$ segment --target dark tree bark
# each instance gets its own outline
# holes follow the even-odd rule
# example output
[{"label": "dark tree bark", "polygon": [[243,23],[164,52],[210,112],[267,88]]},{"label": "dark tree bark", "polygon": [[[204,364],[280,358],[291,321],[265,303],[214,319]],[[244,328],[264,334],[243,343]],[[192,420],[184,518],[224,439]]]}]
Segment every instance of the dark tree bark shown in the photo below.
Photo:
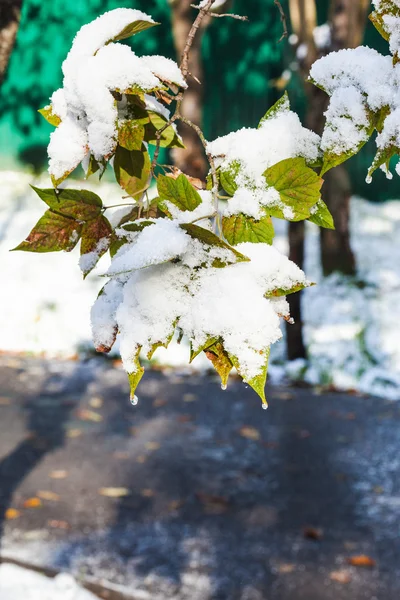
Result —
[{"label": "dark tree bark", "polygon": [[[203,68],[201,54],[201,45],[203,34],[210,21],[209,17],[203,20],[201,28],[194,39],[189,58],[189,69],[191,76],[189,89],[185,92],[182,107],[182,114],[196,125],[202,126],[203,104],[203,89],[200,83],[203,79]],[[181,123],[179,129],[186,147],[185,149],[174,149],[172,153],[175,165],[187,174],[204,180],[208,171],[208,165],[204,153],[204,149],[196,132],[190,127]],[[190,5],[193,0],[170,0],[174,43],[178,58],[181,59],[187,37],[193,22],[193,13]]]},{"label": "dark tree bark", "polygon": [[[298,37],[298,43],[307,45],[308,53],[299,66],[304,80],[308,75],[312,63],[324,53],[348,47],[356,47],[362,43],[370,0],[331,0],[329,18],[331,29],[331,45],[322,52],[316,48],[313,37],[313,30],[317,24],[315,0],[289,0],[291,22],[293,30]],[[351,189],[349,176],[345,166],[341,165],[326,173],[322,196],[333,216],[336,228],[335,230],[320,229],[321,260],[324,276],[336,271],[350,275],[355,274],[356,266],[350,242],[349,220]],[[296,325],[287,324],[287,354],[289,359],[306,358],[306,351],[303,339],[301,308],[301,292],[288,296],[292,316]],[[324,126],[324,115],[329,99],[323,91],[311,85],[305,84],[305,90],[308,102],[308,109],[306,119],[306,126],[320,135]],[[289,223],[289,256],[301,269],[304,265],[305,222]]]},{"label": "dark tree bark", "polygon": [[19,25],[22,4],[22,0],[0,0],[0,86],[3,81],[15,41]]}]

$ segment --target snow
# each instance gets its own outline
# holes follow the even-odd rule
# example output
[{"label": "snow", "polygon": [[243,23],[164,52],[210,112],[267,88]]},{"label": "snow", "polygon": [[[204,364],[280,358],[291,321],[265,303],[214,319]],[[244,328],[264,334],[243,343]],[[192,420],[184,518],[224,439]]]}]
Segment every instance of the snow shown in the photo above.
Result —
[{"label": "snow", "polygon": [[105,236],[98,241],[94,250],[85,254],[81,255],[79,262],[79,266],[82,272],[84,273],[88,272],[93,269],[97,262],[100,254],[107,249],[109,244],[108,240]]},{"label": "snow", "polygon": [[238,189],[225,207],[226,216],[233,214],[243,213],[258,219],[263,215],[262,206],[281,206],[279,193],[271,186],[267,186],[263,174],[266,169],[284,159],[298,157],[304,157],[308,162],[313,162],[318,158],[320,139],[318,135],[303,127],[297,115],[286,104],[275,115],[262,121],[261,125],[258,129],[244,128],[208,143],[207,149],[215,158],[217,166],[233,175]]},{"label": "snow", "polygon": [[[57,180],[73,170],[85,157],[90,150],[97,161],[114,153],[117,141],[117,132],[118,108],[111,91],[127,92],[138,91],[150,92],[163,86],[161,81],[170,81],[186,88],[186,84],[176,63],[170,59],[160,56],[149,56],[139,57],[126,45],[112,41],[129,25],[137,21],[146,21],[153,24],[152,18],[138,10],[122,8],[110,11],[81,28],[74,40],[70,51],[62,67],[64,78],[62,88],[53,93],[51,99],[53,112],[61,118],[62,122],[52,134],[48,149],[50,174]],[[165,116],[170,113],[157,102],[154,109]],[[147,97],[147,104],[156,103]]]},{"label": "snow", "polygon": [[[313,384],[331,383],[344,389],[351,388],[396,399],[400,398],[400,349],[398,343],[400,328],[392,309],[400,303],[400,202],[393,201],[382,204],[372,204],[359,198],[353,198],[351,205],[352,245],[355,253],[362,286],[343,276],[336,275],[323,279],[319,265],[319,228],[307,222],[307,236],[305,273],[318,285],[305,289],[303,305],[306,338],[310,359],[304,369],[304,377]],[[30,189],[29,183],[46,188],[47,178],[35,181],[29,173],[0,172],[0,277],[4,284],[0,298],[0,351],[43,353],[48,356],[72,356],[81,348],[92,348],[90,325],[90,311],[97,293],[105,284],[104,277],[98,276],[107,270],[108,260],[105,256],[83,283],[78,267],[79,247],[71,253],[34,254],[8,251],[20,242],[44,211],[44,205]],[[155,352],[155,360],[163,364],[187,367],[189,349],[183,340],[181,346],[172,341],[168,350],[161,348]],[[76,182],[77,187],[87,187],[99,194],[106,205],[120,202],[121,192],[114,184],[103,182],[99,185]],[[285,373],[284,342],[280,341],[271,348],[270,373]],[[106,313],[101,328],[104,342],[111,346],[116,322]],[[275,219],[274,226],[277,234],[275,244],[284,253],[287,249],[285,222]],[[105,293],[100,297],[104,303],[113,298],[116,303],[109,306],[109,313],[114,314],[120,300],[113,289],[109,297]],[[199,355],[191,368],[197,369],[210,364]],[[114,280],[106,286],[119,286],[123,285]],[[110,326],[106,336],[106,322]]]},{"label": "snow", "polygon": [[59,574],[53,579],[48,578],[40,574],[20,567],[12,564],[4,563],[0,565],[0,596],[1,600],[99,600],[96,596],[80,587],[72,576],[65,574]]}]

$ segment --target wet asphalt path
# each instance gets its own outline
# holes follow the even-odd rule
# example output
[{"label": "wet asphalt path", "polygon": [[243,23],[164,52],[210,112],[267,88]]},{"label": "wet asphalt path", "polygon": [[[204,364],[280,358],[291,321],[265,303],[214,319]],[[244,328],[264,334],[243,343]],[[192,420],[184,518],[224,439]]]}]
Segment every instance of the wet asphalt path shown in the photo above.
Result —
[{"label": "wet asphalt path", "polygon": [[[233,381],[224,393],[212,377],[152,371],[141,382],[139,405],[131,407],[124,373],[119,367],[97,359],[87,362],[56,362],[1,356],[0,365],[0,513],[3,555],[46,567],[71,570],[77,575],[105,581],[124,590],[127,598],[145,600],[399,600],[400,596],[400,404],[377,399],[285,387],[269,388],[270,410],[263,411],[255,394],[238,381]],[[371,566],[352,566],[348,561],[360,556]]]}]

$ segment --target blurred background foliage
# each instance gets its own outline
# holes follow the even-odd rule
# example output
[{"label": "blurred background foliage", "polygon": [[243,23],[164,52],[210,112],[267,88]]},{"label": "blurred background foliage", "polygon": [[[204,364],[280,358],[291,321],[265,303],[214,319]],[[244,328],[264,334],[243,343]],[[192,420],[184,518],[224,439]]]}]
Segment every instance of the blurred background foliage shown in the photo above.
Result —
[{"label": "blurred background foliage", "polygon": [[[167,0],[76,0],[70,3],[60,0],[24,0],[21,21],[16,43],[5,80],[0,90],[0,157],[2,170],[23,164],[29,165],[39,172],[46,164],[46,148],[51,128],[36,110],[48,103],[49,95],[62,84],[61,66],[77,30],[103,12],[121,6],[138,8],[152,15],[161,25],[135,37],[131,43],[137,54],[155,53],[175,57],[170,25],[170,7]],[[233,0],[233,12],[248,15],[250,22],[246,24],[230,19],[214,19],[204,36],[203,45],[204,71],[204,128],[207,139],[211,139],[244,126],[255,126],[268,107],[284,92],[282,74],[294,61],[293,51],[287,40],[277,43],[283,31],[278,12],[273,0]],[[371,186],[365,183],[365,175],[375,153],[373,140],[349,164],[354,192],[375,201],[400,196],[400,180],[395,180],[388,186],[382,172],[377,173]],[[294,73],[287,86],[292,104],[302,117],[305,110],[303,87]],[[386,44],[369,23],[364,43],[383,52],[387,52]],[[328,0],[318,0],[318,23],[325,23]],[[282,4],[287,14],[287,6],[284,0]]]}]

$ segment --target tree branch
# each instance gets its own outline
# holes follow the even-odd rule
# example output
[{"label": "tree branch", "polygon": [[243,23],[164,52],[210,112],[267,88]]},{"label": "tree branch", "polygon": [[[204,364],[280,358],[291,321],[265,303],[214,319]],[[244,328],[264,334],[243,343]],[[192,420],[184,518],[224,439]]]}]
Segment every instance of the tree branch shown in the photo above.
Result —
[{"label": "tree branch", "polygon": [[288,37],[288,33],[286,16],[281,4],[279,0],[274,0],[274,3],[278,9],[280,15],[280,19],[282,24],[283,29],[283,33],[278,41],[279,44],[284,38]]}]

